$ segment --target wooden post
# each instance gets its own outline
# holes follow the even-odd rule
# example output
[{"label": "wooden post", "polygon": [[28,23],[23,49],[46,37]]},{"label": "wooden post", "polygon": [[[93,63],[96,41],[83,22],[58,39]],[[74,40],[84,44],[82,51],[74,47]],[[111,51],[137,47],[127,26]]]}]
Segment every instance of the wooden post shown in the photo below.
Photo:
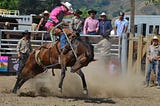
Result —
[{"label": "wooden post", "polygon": [[129,45],[128,58],[128,72],[130,71],[134,71],[132,70],[133,64],[133,34],[130,34],[129,37]]},{"label": "wooden post", "polygon": [[136,72],[140,72],[141,71],[141,67],[142,53],[142,44],[143,38],[142,40],[142,36],[141,34],[138,38],[138,43],[137,56],[137,67]]},{"label": "wooden post", "polygon": [[147,44],[146,42],[147,47],[146,52],[146,59],[145,72],[145,76],[148,68],[148,60],[147,55],[148,57],[148,51],[149,47],[151,44],[151,42],[152,36],[148,36],[147,39]]}]

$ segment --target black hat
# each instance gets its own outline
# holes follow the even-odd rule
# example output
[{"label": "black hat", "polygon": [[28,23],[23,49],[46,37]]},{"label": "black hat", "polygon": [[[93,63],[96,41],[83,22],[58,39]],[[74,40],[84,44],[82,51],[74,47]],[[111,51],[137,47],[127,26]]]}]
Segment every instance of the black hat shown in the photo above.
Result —
[{"label": "black hat", "polygon": [[75,12],[80,15],[82,14],[82,10],[81,12],[78,8]]},{"label": "black hat", "polygon": [[124,16],[124,12],[119,12],[119,16]]},{"label": "black hat", "polygon": [[22,35],[31,35],[31,32],[27,31],[29,30],[24,30],[26,31],[22,32]]},{"label": "black hat", "polygon": [[98,12],[92,9],[88,11],[88,14],[93,13],[97,14],[96,13]]}]

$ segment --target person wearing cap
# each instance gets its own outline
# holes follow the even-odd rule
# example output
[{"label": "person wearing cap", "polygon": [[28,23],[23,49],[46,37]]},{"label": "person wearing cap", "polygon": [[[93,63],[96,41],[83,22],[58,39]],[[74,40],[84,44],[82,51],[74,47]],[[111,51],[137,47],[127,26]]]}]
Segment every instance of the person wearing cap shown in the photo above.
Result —
[{"label": "person wearing cap", "polygon": [[46,9],[43,13],[43,16],[40,20],[39,24],[38,24],[36,29],[37,31],[42,30],[46,30],[45,25],[49,18],[49,13]]},{"label": "person wearing cap", "polygon": [[[159,59],[160,59],[160,48],[159,41],[157,36],[154,36],[152,40],[152,45],[149,46],[147,59],[149,60],[148,67],[146,75],[146,87],[150,86],[149,85],[150,75],[153,68],[153,70],[155,75],[158,75],[158,74],[157,73],[159,69],[157,71],[157,67],[159,67],[159,64],[157,64]],[[158,81],[160,85],[160,78],[159,79],[160,76],[160,74],[158,78],[157,76],[158,79],[159,77]]]},{"label": "person wearing cap", "polygon": [[124,14],[125,16],[124,12],[120,12],[119,14],[119,18],[115,20],[114,27],[114,31],[115,35],[122,36],[124,34],[126,34],[128,27],[129,23],[127,19],[124,18]]},{"label": "person wearing cap", "polygon": [[25,62],[26,62],[29,55],[32,50],[31,46],[30,37],[31,33],[30,32],[29,33],[27,29],[26,31],[22,33],[23,36],[19,41],[17,45],[17,52],[19,60],[18,74],[17,72],[18,76],[21,72],[25,64]]},{"label": "person wearing cap", "polygon": [[88,11],[89,17],[85,19],[84,25],[83,28],[83,34],[85,34],[86,36],[86,34],[90,35],[94,35],[98,34],[99,27],[99,23],[98,19],[95,18],[95,16],[97,12],[97,11],[91,9],[91,10]]},{"label": "person wearing cap", "polygon": [[107,20],[107,14],[104,12],[103,11],[100,15],[99,26],[99,34],[103,36],[109,36],[112,29],[111,21],[109,20]]},{"label": "person wearing cap", "polygon": [[[68,2],[61,2],[61,6],[58,6],[54,8],[51,12],[48,20],[46,24],[45,25],[46,29],[47,27],[48,32],[55,26],[63,20],[64,16],[74,14],[72,7],[72,4]],[[66,38],[64,34],[61,34],[60,37],[60,46],[63,53],[63,54],[67,54],[66,53],[65,51],[69,51],[68,50],[69,47],[68,47]],[[62,30],[58,30],[54,32],[59,33],[62,32],[60,31]]]},{"label": "person wearing cap", "polygon": [[76,10],[74,15],[75,15],[72,19],[72,24],[71,24],[73,31],[77,32],[78,33],[82,32],[83,28],[84,19],[80,16],[82,13],[82,11],[81,11],[78,9]]}]

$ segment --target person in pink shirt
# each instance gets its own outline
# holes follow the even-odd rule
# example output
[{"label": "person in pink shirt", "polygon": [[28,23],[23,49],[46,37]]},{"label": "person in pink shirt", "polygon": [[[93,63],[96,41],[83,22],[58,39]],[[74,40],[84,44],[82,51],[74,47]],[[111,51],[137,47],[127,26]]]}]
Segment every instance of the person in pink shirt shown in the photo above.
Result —
[{"label": "person in pink shirt", "polygon": [[[64,17],[64,16],[72,14],[74,14],[72,7],[72,4],[68,2],[61,2],[62,5],[60,6],[58,6],[51,11],[49,18],[45,25],[45,28],[46,26],[48,32],[55,26],[59,23],[62,22],[62,21]],[[66,46],[67,42],[66,38],[64,34],[60,35],[60,45],[62,50],[63,48],[62,52],[63,50],[63,54],[66,54],[68,50],[68,46],[67,45]]]},{"label": "person in pink shirt", "polygon": [[89,16],[88,19],[87,17],[84,23],[83,32],[83,34],[94,35],[96,35],[98,33],[99,27],[99,22],[96,18],[95,20],[95,16],[97,12],[98,11],[93,10],[89,10],[88,12]]}]

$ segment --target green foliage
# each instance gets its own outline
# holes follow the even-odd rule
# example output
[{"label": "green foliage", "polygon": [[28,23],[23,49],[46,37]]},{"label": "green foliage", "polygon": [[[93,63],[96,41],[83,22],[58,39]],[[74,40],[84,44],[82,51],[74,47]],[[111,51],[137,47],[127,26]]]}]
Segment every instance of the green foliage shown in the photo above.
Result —
[{"label": "green foliage", "polygon": [[11,10],[16,9],[18,8],[18,6],[19,0],[1,0],[0,4],[0,8],[3,9],[13,9]]},{"label": "green foliage", "polygon": [[160,0],[146,0],[146,5],[150,4],[151,3],[155,4],[156,5],[160,5]]}]

